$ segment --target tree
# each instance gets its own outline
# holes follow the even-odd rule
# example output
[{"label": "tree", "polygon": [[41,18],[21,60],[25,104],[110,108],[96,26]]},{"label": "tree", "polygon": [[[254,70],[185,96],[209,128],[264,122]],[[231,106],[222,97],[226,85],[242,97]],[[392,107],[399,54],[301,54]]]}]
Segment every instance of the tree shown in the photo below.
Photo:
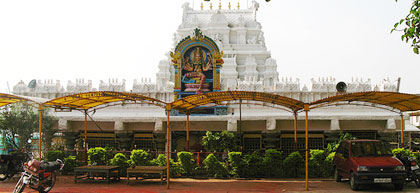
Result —
[{"label": "tree", "polygon": [[[25,103],[19,104],[13,104],[9,106],[9,108],[4,109],[0,114],[0,131],[3,136],[5,136],[6,144],[13,146],[15,148],[20,149],[24,147],[29,139],[31,139],[34,132],[38,132],[39,126],[39,113],[33,109],[32,105]],[[56,122],[54,117],[48,115],[48,109],[44,109],[43,113],[42,126],[42,140],[46,149],[50,149],[51,145],[52,139],[54,135],[58,130],[54,128]],[[16,136],[18,140],[16,144]]]},{"label": "tree", "polygon": [[[419,54],[420,42],[420,0],[413,0],[412,6],[409,13],[405,18],[394,24],[394,28],[391,30],[391,34],[394,31],[403,31],[404,33],[401,37],[402,41],[406,41],[407,44],[410,41],[414,53]],[[402,27],[402,29],[398,29],[398,27]],[[394,0],[397,1],[399,0]]]},{"label": "tree", "polygon": [[[11,145],[15,148],[22,149],[27,143],[28,139],[30,139],[36,127],[36,115],[32,108],[29,104],[23,103],[21,104],[16,104],[10,105],[8,109],[3,110],[0,114],[0,131],[6,141],[7,144]],[[18,143],[16,143],[15,137],[18,137]]]},{"label": "tree", "polygon": [[234,151],[238,149],[237,142],[237,138],[233,132],[225,131],[219,132],[215,132],[207,131],[205,136],[203,137],[202,142],[207,151],[211,152],[215,151],[219,152],[228,151]]},{"label": "tree", "polygon": [[[49,115],[49,109],[45,108],[47,109],[43,109],[42,114],[42,141],[44,145],[45,149],[50,150],[51,148],[52,140],[54,137],[55,133],[59,132],[58,131],[58,129],[54,127],[56,124],[56,118],[52,116]],[[38,112],[36,122],[38,128],[39,120],[39,114]]]}]

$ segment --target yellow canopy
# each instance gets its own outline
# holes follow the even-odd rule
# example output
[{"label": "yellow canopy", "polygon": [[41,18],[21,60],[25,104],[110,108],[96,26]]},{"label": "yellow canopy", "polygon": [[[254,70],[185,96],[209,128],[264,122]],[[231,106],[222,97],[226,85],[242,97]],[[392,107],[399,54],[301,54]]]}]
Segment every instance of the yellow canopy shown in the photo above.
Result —
[{"label": "yellow canopy", "polygon": [[137,94],[121,92],[101,91],[97,92],[89,92],[70,95],[53,99],[44,103],[44,105],[51,106],[55,108],[63,108],[61,107],[80,110],[87,110],[93,108],[99,108],[108,105],[124,104],[127,102],[132,102],[137,103],[137,101],[144,103],[155,105],[161,107],[165,109],[166,103],[157,99]]},{"label": "yellow canopy", "polygon": [[6,94],[0,93],[0,107],[4,106],[18,102],[28,101],[36,103],[39,103],[37,102],[27,98],[14,95],[8,94]]},{"label": "yellow canopy", "polygon": [[266,103],[269,103],[282,106],[289,110],[293,112],[303,109],[304,103],[300,101],[290,98],[274,94],[268,93],[257,92],[241,91],[227,91],[223,92],[213,92],[205,94],[195,95],[188,96],[170,103],[171,109],[175,109],[183,111],[188,111],[194,108],[211,103],[220,105],[222,102],[229,101],[247,100],[254,101],[258,101]]},{"label": "yellow canopy", "polygon": [[410,111],[415,111],[420,110],[420,95],[407,94],[394,92],[381,92],[373,91],[371,92],[363,92],[343,94],[330,97],[326,98],[310,103],[310,109],[333,105],[342,104],[340,105],[347,104],[356,104],[354,102],[364,102],[372,104],[376,104],[383,105],[389,107],[393,110],[397,109],[401,112]]}]

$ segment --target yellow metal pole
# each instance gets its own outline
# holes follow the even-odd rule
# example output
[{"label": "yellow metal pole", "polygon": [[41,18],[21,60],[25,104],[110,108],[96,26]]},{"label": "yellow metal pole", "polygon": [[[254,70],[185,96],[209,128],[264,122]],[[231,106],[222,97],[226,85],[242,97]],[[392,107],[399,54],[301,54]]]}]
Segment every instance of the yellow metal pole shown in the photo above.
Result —
[{"label": "yellow metal pole", "polygon": [[170,146],[170,110],[168,110],[168,105],[167,108],[167,112],[166,110],[167,116],[167,146],[166,150],[167,160],[167,174],[166,172],[167,178],[167,189],[169,189],[170,177]]},{"label": "yellow metal pole", "polygon": [[401,114],[401,147],[404,148],[404,131],[403,133],[404,127],[404,120],[402,112]]},{"label": "yellow metal pole", "polygon": [[308,191],[308,150],[309,152],[308,145],[308,117],[309,105],[307,104],[304,105],[305,115],[305,160],[306,164],[305,179],[306,191]]},{"label": "yellow metal pole", "polygon": [[39,118],[39,142],[38,146],[39,144],[38,150],[39,156],[39,160],[41,160],[42,156],[41,152],[42,146],[42,114],[43,108],[42,110],[42,105],[40,105],[38,106]]},{"label": "yellow metal pole", "polygon": [[295,150],[297,149],[297,112],[294,112],[294,136]]},{"label": "yellow metal pole", "polygon": [[87,113],[85,109],[84,129],[84,149],[85,159],[85,163],[88,164],[88,160],[87,147]]},{"label": "yellow metal pole", "polygon": [[189,112],[187,115],[186,130],[187,128],[186,135],[186,151],[189,151],[189,114],[190,116]]}]

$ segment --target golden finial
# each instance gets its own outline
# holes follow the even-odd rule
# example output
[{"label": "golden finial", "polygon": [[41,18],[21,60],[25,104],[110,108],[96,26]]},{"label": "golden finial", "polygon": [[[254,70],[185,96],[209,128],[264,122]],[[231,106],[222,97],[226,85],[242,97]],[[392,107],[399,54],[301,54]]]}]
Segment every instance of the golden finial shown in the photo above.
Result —
[{"label": "golden finial", "polygon": [[210,3],[210,10],[212,10],[213,6],[212,7],[212,3]]},{"label": "golden finial", "polygon": [[203,10],[203,4],[202,2],[200,8],[201,6],[201,10]]},{"label": "golden finial", "polygon": [[219,7],[218,5],[219,9],[220,11],[222,6],[221,4],[221,1],[219,1]]},{"label": "golden finial", "polygon": [[238,1],[237,7],[239,11],[240,8],[240,3]]},{"label": "golden finial", "polygon": [[230,11],[231,8],[231,3],[229,1],[228,7]]}]

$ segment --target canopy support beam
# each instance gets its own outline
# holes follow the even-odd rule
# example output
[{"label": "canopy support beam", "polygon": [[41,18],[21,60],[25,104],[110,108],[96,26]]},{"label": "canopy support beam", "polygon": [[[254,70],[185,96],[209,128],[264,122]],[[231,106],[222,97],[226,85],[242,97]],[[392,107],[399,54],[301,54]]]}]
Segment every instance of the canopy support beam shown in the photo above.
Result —
[{"label": "canopy support beam", "polygon": [[167,145],[166,150],[167,164],[166,162],[167,169],[166,174],[167,178],[167,182],[166,186],[168,190],[169,189],[170,177],[170,107],[168,104],[167,106],[166,112],[167,116],[167,129],[166,134],[167,132],[167,140],[166,145]]},{"label": "canopy support beam", "polygon": [[190,148],[189,143],[189,137],[190,139],[189,134],[189,120],[190,112],[187,112],[186,116],[187,114],[186,129],[186,151],[189,152],[189,146]]},{"label": "canopy support beam", "polygon": [[401,147],[404,148],[404,131],[403,133],[404,129],[404,125],[405,127],[404,122],[404,118],[402,112],[400,116],[401,116]]},{"label": "canopy support beam", "polygon": [[39,119],[39,140],[38,140],[39,142],[38,147],[39,159],[41,162],[42,156],[42,119],[43,109],[42,105],[38,105]]},{"label": "canopy support beam", "polygon": [[87,147],[87,110],[85,110],[84,113],[84,149],[85,159],[85,163],[88,164],[88,160]]},{"label": "canopy support beam", "polygon": [[294,115],[294,147],[296,151],[297,149],[297,113],[295,110]]},{"label": "canopy support beam", "polygon": [[308,150],[309,152],[308,145],[308,118],[309,104],[305,104],[304,106],[305,116],[305,164],[305,183],[306,191],[308,191],[308,177],[309,176],[308,169]]}]

